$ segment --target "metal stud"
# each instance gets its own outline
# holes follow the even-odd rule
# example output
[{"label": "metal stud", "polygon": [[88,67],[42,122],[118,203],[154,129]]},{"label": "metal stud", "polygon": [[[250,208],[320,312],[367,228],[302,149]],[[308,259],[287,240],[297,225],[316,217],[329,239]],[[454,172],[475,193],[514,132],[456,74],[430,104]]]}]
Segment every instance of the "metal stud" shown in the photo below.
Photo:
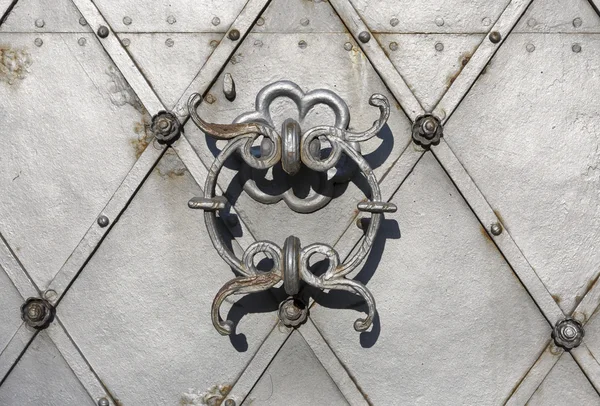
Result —
[{"label": "metal stud", "polygon": [[572,45],[572,51],[575,53],[580,53],[582,48],[581,48],[580,44],[576,44],[578,43]]},{"label": "metal stud", "polygon": [[258,19],[256,23],[257,26],[263,26],[265,22],[264,18],[262,17],[258,18]]},{"label": "metal stud", "polygon": [[390,50],[395,51],[397,51],[399,47],[398,48],[398,43],[396,42],[391,42],[389,45]]},{"label": "metal stud", "polygon": [[41,47],[43,44],[43,40],[41,38],[37,38],[34,40],[34,44],[39,47]]},{"label": "metal stud", "polygon": [[344,45],[344,49],[347,51],[351,51],[353,47],[351,43],[350,42],[346,42]]},{"label": "metal stud", "polygon": [[150,127],[150,131],[154,134],[158,143],[170,145],[180,138],[181,130],[181,124],[176,115],[171,112],[165,111],[159,111],[152,119]]},{"label": "metal stud", "polygon": [[85,46],[87,42],[86,38],[82,37],[78,39],[78,44],[81,46]]},{"label": "metal stud", "polygon": [[292,297],[288,297],[287,299],[282,302],[279,307],[279,312],[278,314],[280,319],[283,324],[289,327],[296,327],[300,325],[306,321],[308,314],[308,307],[300,300]]},{"label": "metal stud", "polygon": [[173,47],[174,44],[174,40],[171,38],[167,38],[165,42],[165,45],[168,47]]},{"label": "metal stud", "polygon": [[498,222],[494,223],[490,226],[490,232],[495,236],[497,236],[501,234],[503,230],[503,229],[502,225]]},{"label": "metal stud", "polygon": [[302,40],[301,39],[298,43],[299,48],[304,49],[308,46],[307,45],[306,41]]},{"label": "metal stud", "polygon": [[228,399],[224,402],[224,406],[236,406],[236,402],[232,399]]},{"label": "metal stud", "polygon": [[437,17],[435,20],[436,25],[440,27],[444,25],[444,19],[441,17]]},{"label": "metal stud", "polygon": [[45,23],[46,22],[42,19],[38,19],[36,20],[35,21],[35,25],[37,28],[41,28],[44,27]]},{"label": "metal stud", "polygon": [[170,15],[168,16],[166,21],[171,25],[176,23],[176,18],[172,15]]},{"label": "metal stud", "polygon": [[226,73],[223,80],[223,92],[227,100],[231,101],[235,100],[236,96],[236,89],[234,80],[231,74],[230,73]]},{"label": "metal stud", "polygon": [[230,40],[235,41],[239,40],[240,36],[240,34],[239,30],[235,29],[233,29],[229,32],[228,36]]},{"label": "metal stud", "polygon": [[35,329],[40,330],[47,328],[54,319],[55,314],[55,310],[51,303],[44,299],[29,297],[21,307],[21,318],[27,325]]},{"label": "metal stud", "polygon": [[444,46],[443,43],[439,42],[438,41],[435,45],[435,47],[436,51],[440,52],[444,50]]},{"label": "metal stud", "polygon": [[87,22],[84,17],[80,17],[79,22],[79,24],[83,26],[87,25]]},{"label": "metal stud", "polygon": [[527,52],[531,53],[532,52],[535,50],[535,46],[532,44],[530,43],[526,45],[526,48]]},{"label": "metal stud", "polygon": [[430,114],[425,114],[417,118],[413,124],[412,133],[413,141],[419,145],[426,148],[430,146],[439,144],[440,140],[443,135],[443,130],[440,119]]},{"label": "metal stud", "polygon": [[358,38],[362,43],[366,43],[370,41],[371,36],[369,32],[365,31],[363,31],[359,33]]},{"label": "metal stud", "polygon": [[393,27],[397,26],[399,23],[399,19],[394,17],[390,21],[390,25]]},{"label": "metal stud", "polygon": [[132,24],[132,19],[130,17],[126,16],[123,19],[123,23],[124,25],[128,25]]},{"label": "metal stud", "polygon": [[492,31],[489,35],[489,40],[493,43],[495,44],[500,42],[502,38],[501,34],[497,31]]},{"label": "metal stud", "polygon": [[221,21],[219,17],[214,17],[211,22],[213,24],[211,25],[217,26],[219,25]]},{"label": "metal stud", "polygon": [[307,18],[304,18],[300,20],[300,24],[303,26],[308,26],[310,22],[311,21]]},{"label": "metal stud", "polygon": [[106,26],[102,25],[98,28],[97,33],[97,34],[100,38],[104,38],[108,37],[109,33],[109,30]]},{"label": "metal stud", "polygon": [[97,403],[98,406],[110,406],[110,403],[108,399],[104,397],[102,398],[100,398]]},{"label": "metal stud", "polygon": [[561,347],[568,351],[579,346],[583,339],[585,332],[581,323],[573,318],[566,318],[556,323],[556,324],[552,332],[552,337],[556,345]]},{"label": "metal stud", "polygon": [[581,27],[582,23],[582,19],[578,17],[574,19],[573,19],[572,23],[575,28],[577,28]]},{"label": "metal stud", "polygon": [[97,220],[98,225],[103,228],[109,225],[110,223],[109,219],[108,217],[104,215],[100,215]]}]

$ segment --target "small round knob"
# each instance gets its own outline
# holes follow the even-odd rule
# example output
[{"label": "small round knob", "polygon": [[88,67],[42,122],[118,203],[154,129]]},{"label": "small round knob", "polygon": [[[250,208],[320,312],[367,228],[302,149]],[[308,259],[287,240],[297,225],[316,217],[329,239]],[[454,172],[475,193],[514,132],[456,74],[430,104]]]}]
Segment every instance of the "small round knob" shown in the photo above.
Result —
[{"label": "small round knob", "polygon": [[292,297],[289,297],[281,303],[279,309],[279,317],[283,324],[289,327],[296,327],[305,322],[307,318],[308,314],[308,309],[306,305],[300,300]]},{"label": "small round knob", "polygon": [[432,145],[438,145],[443,135],[443,130],[442,125],[439,119],[431,114],[426,114],[417,118],[413,124],[412,133],[413,141],[419,145],[426,148]]},{"label": "small round knob", "polygon": [[98,28],[97,33],[100,38],[106,38],[109,34],[109,29],[105,26],[103,25]]},{"label": "small round knob", "polygon": [[46,299],[34,298],[32,297],[27,299],[21,307],[21,316],[23,321],[29,326],[39,330],[47,328],[54,318],[55,310],[53,306]]}]

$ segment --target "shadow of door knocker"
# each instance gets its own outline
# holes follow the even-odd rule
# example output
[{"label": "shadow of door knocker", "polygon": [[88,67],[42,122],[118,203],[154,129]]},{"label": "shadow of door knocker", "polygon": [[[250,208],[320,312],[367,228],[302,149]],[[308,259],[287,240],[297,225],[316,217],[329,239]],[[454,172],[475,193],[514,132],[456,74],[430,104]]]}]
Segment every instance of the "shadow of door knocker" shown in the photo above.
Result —
[{"label": "shadow of door knocker", "polygon": [[[379,109],[379,118],[364,132],[348,131],[350,116],[346,103],[335,93],[329,90],[319,89],[305,93],[295,84],[289,81],[280,81],[268,85],[259,92],[256,99],[256,111],[241,115],[231,124],[218,124],[208,123],[201,119],[196,110],[202,99],[199,94],[193,94],[188,101],[188,108],[192,120],[203,132],[217,139],[229,141],[216,157],[209,170],[204,187],[205,196],[192,198],[188,204],[190,208],[204,210],[204,217],[209,236],[215,248],[224,261],[241,275],[227,282],[219,291],[214,299],[211,310],[212,321],[217,331],[225,336],[233,332],[233,322],[220,318],[220,306],[229,295],[253,293],[266,290],[283,281],[284,290],[290,296],[279,305],[279,318],[287,326],[297,326],[307,319],[308,308],[297,298],[302,282],[322,290],[345,290],[363,296],[368,308],[367,317],[357,319],[354,324],[355,331],[365,331],[372,325],[376,310],[374,297],[363,284],[347,277],[369,254],[383,218],[383,213],[397,211],[396,205],[381,200],[381,194],[375,174],[360,152],[359,144],[375,136],[385,124],[390,114],[389,100],[381,94],[372,94],[368,103]],[[358,211],[371,213],[371,220],[360,245],[346,261],[341,262],[338,252],[327,244],[315,243],[302,248],[299,238],[292,235],[286,239],[282,248],[270,241],[256,241],[247,248],[240,259],[227,246],[218,232],[216,212],[226,208],[227,198],[215,194],[218,176],[226,160],[236,152],[250,168],[267,170],[280,162],[284,171],[290,176],[295,176],[303,165],[314,171],[328,174],[330,179],[351,179],[353,170],[359,170],[368,182],[371,192],[368,200],[357,203]],[[321,125],[302,132],[298,122],[290,118],[284,121],[280,133],[275,129],[269,113],[270,102],[279,97],[286,97],[295,102],[301,119],[314,105],[325,104],[332,109],[336,117],[334,126]],[[261,203],[273,203],[282,199],[295,211],[307,213],[317,210],[327,204],[332,195],[316,193],[305,198],[298,198],[290,188],[277,199],[266,200],[249,178],[247,193]],[[329,261],[327,270],[318,276],[310,272],[309,261],[314,254],[324,255]],[[260,253],[272,258],[273,266],[269,272],[259,271],[254,264],[254,257]],[[259,155],[253,151],[253,146],[259,137],[263,137]],[[343,154],[357,165],[338,165]],[[325,158],[322,145],[325,139],[331,147]]]}]

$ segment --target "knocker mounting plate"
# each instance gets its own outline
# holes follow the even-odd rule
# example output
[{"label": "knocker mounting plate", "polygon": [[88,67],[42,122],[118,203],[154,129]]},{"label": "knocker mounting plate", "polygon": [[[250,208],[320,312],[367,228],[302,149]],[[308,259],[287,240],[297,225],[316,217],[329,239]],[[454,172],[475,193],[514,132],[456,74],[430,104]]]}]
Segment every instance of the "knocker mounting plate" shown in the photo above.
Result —
[{"label": "knocker mounting plate", "polygon": [[[294,82],[280,81],[267,86],[260,91],[256,100],[256,111],[241,115],[231,125],[206,123],[198,114],[197,109],[202,97],[197,94],[191,95],[188,104],[191,119],[205,133],[217,139],[229,141],[217,156],[209,170],[204,187],[204,197],[192,198],[188,207],[203,210],[209,236],[222,259],[240,275],[226,283],[218,292],[212,304],[212,321],[218,332],[225,335],[233,332],[233,322],[221,318],[219,310],[225,298],[231,295],[252,293],[269,289],[282,281],[286,293],[291,296],[280,305],[279,318],[288,326],[298,326],[307,316],[307,310],[296,298],[303,282],[323,290],[346,290],[362,296],[368,307],[367,317],[357,319],[354,324],[356,331],[365,331],[371,326],[376,310],[375,301],[370,291],[362,283],[345,277],[363,261],[370,251],[385,212],[396,212],[395,204],[382,201],[378,183],[372,169],[360,153],[359,143],[370,139],[380,131],[389,117],[390,109],[388,100],[382,94],[373,94],[368,102],[379,109],[379,117],[370,128],[362,132],[347,131],[350,117],[346,103],[332,91],[320,89],[305,93]],[[326,176],[326,182],[348,181],[358,169],[366,179],[371,189],[369,200],[359,203],[358,210],[371,213],[371,219],[360,246],[346,261],[342,262],[336,250],[329,245],[316,243],[303,247],[296,236],[288,236],[282,248],[271,241],[257,241],[248,247],[240,259],[226,245],[218,232],[216,212],[225,208],[227,201],[225,197],[215,195],[217,179],[225,161],[237,152],[248,167],[258,170],[268,169],[281,162],[284,171],[290,176],[296,175],[302,166]],[[276,97],[286,97],[295,102],[301,119],[316,105],[325,104],[334,111],[336,118],[334,126],[320,125],[303,132],[298,122],[292,119],[285,120],[279,133],[274,127],[269,112],[269,105]],[[307,213],[317,210],[327,204],[331,197],[319,193],[300,199],[289,190],[274,199],[285,201],[294,210]],[[317,253],[329,260],[328,269],[318,277],[310,271],[309,260]],[[267,272],[260,272],[254,264],[254,257],[261,252],[273,260],[273,268]],[[267,201],[249,177],[246,191],[258,201],[273,203],[273,199]],[[263,138],[258,156],[253,149],[253,144],[261,135]],[[344,159],[354,163],[340,165]],[[328,151],[323,147],[329,143]]]}]

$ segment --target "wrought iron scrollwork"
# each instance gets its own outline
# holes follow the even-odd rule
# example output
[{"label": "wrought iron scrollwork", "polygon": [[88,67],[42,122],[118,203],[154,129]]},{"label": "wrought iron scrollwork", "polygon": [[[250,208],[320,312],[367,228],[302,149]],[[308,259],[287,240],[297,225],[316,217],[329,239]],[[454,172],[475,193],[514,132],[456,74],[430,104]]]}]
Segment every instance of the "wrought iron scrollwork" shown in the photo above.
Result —
[{"label": "wrought iron scrollwork", "polygon": [[[389,117],[390,109],[388,100],[381,94],[373,94],[368,102],[379,109],[379,117],[370,128],[362,132],[348,132],[349,115],[348,108],[341,98],[331,91],[321,89],[305,93],[293,82],[283,81],[266,86],[257,97],[257,111],[238,117],[234,123],[229,125],[208,123],[198,115],[197,108],[201,101],[201,96],[197,94],[191,95],[188,104],[191,119],[205,133],[217,139],[229,141],[216,157],[208,173],[204,187],[204,197],[193,198],[189,203],[189,207],[203,210],[208,233],[216,250],[226,263],[241,275],[229,281],[217,293],[212,306],[212,321],[218,332],[224,335],[231,334],[233,330],[233,322],[221,318],[219,310],[222,303],[228,296],[264,291],[283,281],[286,293],[291,296],[298,294],[302,282],[323,290],[346,290],[362,296],[368,307],[368,315],[355,321],[354,328],[358,331],[365,331],[371,326],[376,310],[374,297],[364,284],[345,277],[360,264],[369,253],[385,212],[396,212],[395,204],[382,201],[379,186],[372,169],[360,153],[357,144],[373,137],[381,130]],[[371,189],[370,200],[358,204],[358,210],[373,214],[360,246],[346,261],[342,262],[336,250],[329,245],[317,243],[302,247],[299,239],[293,235],[287,238],[283,248],[270,241],[258,241],[250,245],[239,259],[225,244],[218,231],[216,211],[223,209],[226,203],[225,197],[215,195],[217,179],[225,161],[236,152],[249,166],[256,169],[268,169],[280,162],[287,173],[292,177],[304,165],[311,170],[323,173],[334,169],[344,154],[353,161],[366,179]],[[271,123],[268,108],[273,99],[281,96],[288,97],[297,103],[302,118],[314,105],[325,104],[332,108],[336,115],[335,126],[316,126],[302,133],[300,125],[290,118],[283,123],[281,135]],[[280,317],[285,324],[295,326],[299,324],[296,314],[306,316],[305,308],[297,311],[286,304],[280,311]],[[319,276],[312,273],[309,267],[310,258],[317,254],[326,257],[329,262],[327,270]],[[260,272],[254,264],[254,257],[261,252],[273,260],[273,268],[267,272]],[[331,147],[328,155],[322,158],[321,141],[326,139]],[[252,145],[262,136],[260,157],[253,154]],[[318,196],[308,201],[318,207],[323,203]],[[305,204],[297,201],[297,205]]]}]

